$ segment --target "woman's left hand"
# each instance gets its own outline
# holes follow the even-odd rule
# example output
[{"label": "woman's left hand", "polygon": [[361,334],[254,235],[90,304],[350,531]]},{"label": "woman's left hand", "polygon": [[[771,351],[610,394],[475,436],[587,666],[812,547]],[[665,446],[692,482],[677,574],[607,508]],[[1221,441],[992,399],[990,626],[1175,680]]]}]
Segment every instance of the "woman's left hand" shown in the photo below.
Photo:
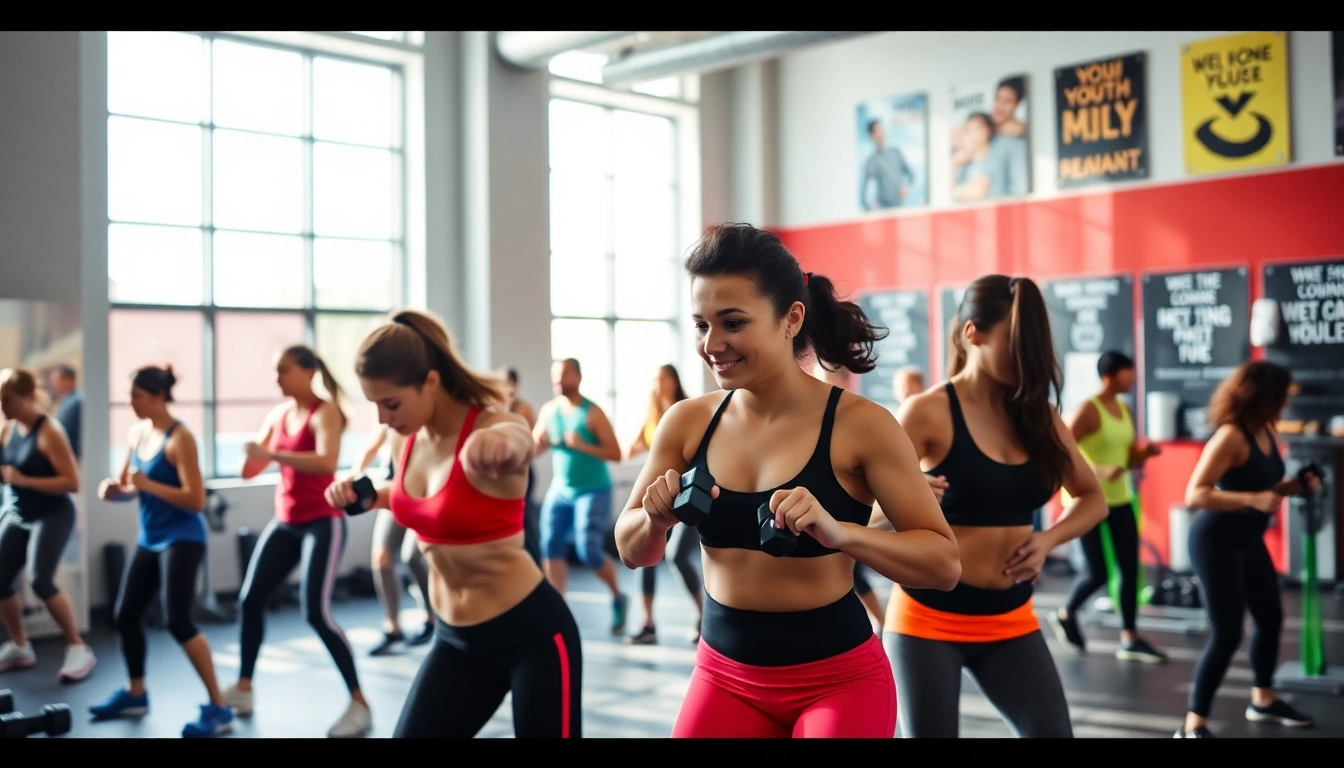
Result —
[{"label": "woman's left hand", "polygon": [[267,448],[255,442],[249,442],[245,444],[245,454],[247,459],[251,461],[271,461],[274,457]]},{"label": "woman's left hand", "polygon": [[24,487],[28,478],[16,468],[11,465],[0,466],[0,481],[17,488]]},{"label": "woman's left hand", "polygon": [[494,478],[517,472],[520,468],[520,464],[526,462],[526,451],[520,453],[519,441],[497,429],[484,429],[477,431],[473,431],[462,447],[459,458],[465,471]]},{"label": "woman's left hand", "polygon": [[149,479],[145,474],[137,470],[133,469],[129,472],[129,484],[138,491],[145,491],[148,483]]},{"label": "woman's left hand", "polygon": [[793,534],[807,533],[825,547],[838,550],[845,533],[843,525],[832,517],[807,489],[800,487],[792,489],[775,491],[770,500],[770,508],[775,513],[776,527],[788,528]]},{"label": "woman's left hand", "polygon": [[1015,583],[1029,582],[1035,584],[1039,576],[1045,560],[1053,548],[1050,537],[1044,531],[1036,531],[1031,533],[1028,539],[1015,551],[1006,564],[1005,574],[1013,578]]}]

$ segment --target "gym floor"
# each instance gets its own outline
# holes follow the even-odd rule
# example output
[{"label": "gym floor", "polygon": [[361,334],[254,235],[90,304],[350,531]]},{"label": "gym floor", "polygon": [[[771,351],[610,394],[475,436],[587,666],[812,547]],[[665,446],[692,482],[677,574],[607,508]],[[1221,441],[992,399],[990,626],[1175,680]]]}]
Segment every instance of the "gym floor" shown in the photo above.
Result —
[{"label": "gym floor", "polygon": [[[692,603],[669,568],[659,572],[656,612],[659,644],[634,647],[609,634],[610,594],[590,572],[573,569],[568,597],[584,639],[584,737],[668,737],[694,664],[694,650],[687,640],[694,616]],[[1115,660],[1118,630],[1086,623],[1089,651],[1085,658],[1070,654],[1056,642],[1044,617],[1062,602],[1069,577],[1046,575],[1038,586],[1035,604],[1066,690],[1077,738],[1170,738],[1182,720],[1194,665],[1206,635],[1141,628],[1141,633],[1172,656],[1168,664],[1157,666]],[[205,696],[186,658],[165,631],[151,630],[147,680],[152,710],[143,719],[92,723],[86,709],[126,682],[117,636],[106,622],[97,622],[88,639],[100,664],[84,682],[62,686],[55,677],[64,653],[58,638],[35,641],[37,667],[0,675],[0,689],[12,689],[17,711],[36,714],[45,704],[65,702],[75,711],[71,737],[176,738]],[[237,720],[232,738],[321,738],[344,710],[348,698],[328,654],[293,606],[268,614],[266,637],[255,678],[256,712],[249,720]],[[375,598],[357,598],[333,605],[333,613],[355,648],[361,683],[373,713],[373,738],[390,737],[427,645],[388,657],[370,658],[368,652],[380,639],[381,610]],[[1243,717],[1251,677],[1244,643],[1216,700],[1211,728],[1218,737],[1323,738],[1344,735],[1344,698],[1287,693],[1284,697],[1317,720],[1315,729],[1293,729],[1249,723]],[[963,678],[961,737],[1010,737],[1012,733],[968,676]],[[238,671],[238,625],[201,625],[212,645],[222,686],[232,683]],[[1327,591],[1322,599],[1328,658],[1344,664],[1344,603]],[[1297,659],[1300,639],[1299,594],[1290,588],[1283,595],[1288,618],[1280,658]],[[512,737],[509,698],[479,736]],[[631,597],[628,633],[642,620],[636,576],[627,571],[622,584]],[[409,594],[404,600],[403,625],[408,632],[420,627],[424,617]],[[874,583],[884,603],[890,584]]]}]

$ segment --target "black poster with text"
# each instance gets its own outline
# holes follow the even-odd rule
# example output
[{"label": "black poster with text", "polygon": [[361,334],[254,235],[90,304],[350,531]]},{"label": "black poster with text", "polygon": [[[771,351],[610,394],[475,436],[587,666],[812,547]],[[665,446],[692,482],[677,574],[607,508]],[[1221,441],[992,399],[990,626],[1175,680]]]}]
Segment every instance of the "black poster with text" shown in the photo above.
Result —
[{"label": "black poster with text", "polygon": [[1148,176],[1147,101],[1144,53],[1134,53],[1055,69],[1057,153],[1057,187],[1064,189],[1110,182],[1143,179]]},{"label": "black poster with text", "polygon": [[859,377],[859,394],[871,400],[895,410],[894,380],[896,372],[907,367],[918,368],[927,382],[930,376],[930,349],[928,335],[929,317],[928,292],[921,290],[893,290],[862,295],[858,302],[870,321],[887,329],[888,337],[874,345],[878,357],[875,370]]},{"label": "black poster with text", "polygon": [[949,340],[952,323],[965,292],[967,286],[943,287],[939,292],[940,304],[940,324],[937,329],[938,343],[936,347],[939,357],[936,368],[940,371],[943,379],[949,378]]},{"label": "black poster with text", "polygon": [[[1144,393],[1166,392],[1178,396],[1177,433],[1178,438],[1206,439],[1210,434],[1205,419],[1205,410],[1213,390],[1249,357],[1249,305],[1247,268],[1143,275],[1142,282],[1144,365]],[[1146,411],[1150,426],[1155,415]]]},{"label": "black poster with text", "polygon": [[1076,278],[1044,281],[1042,285],[1056,356],[1063,374],[1064,390],[1061,397],[1064,414],[1071,414],[1078,405],[1094,396],[1101,386],[1096,362],[1104,351],[1117,351],[1135,359],[1134,337],[1133,275],[1117,275],[1105,277]]},{"label": "black poster with text", "polygon": [[1318,421],[1322,432],[1328,431],[1330,418],[1344,415],[1344,259],[1294,264],[1268,265],[1264,267],[1264,296],[1275,302],[1279,320],[1276,338],[1265,347],[1265,359],[1288,368],[1302,391],[1290,399],[1284,418],[1305,421]]}]

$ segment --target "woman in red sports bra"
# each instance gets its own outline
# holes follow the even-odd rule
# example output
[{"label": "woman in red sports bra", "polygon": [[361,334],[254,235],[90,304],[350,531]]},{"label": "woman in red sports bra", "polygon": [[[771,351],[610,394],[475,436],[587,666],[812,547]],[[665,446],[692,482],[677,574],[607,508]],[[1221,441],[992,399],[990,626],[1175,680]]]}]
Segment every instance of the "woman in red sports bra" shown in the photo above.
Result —
[{"label": "woman in red sports bra", "polygon": [[[471,738],[495,714],[505,695],[511,693],[516,737],[580,738],[582,652],[578,630],[568,607],[524,547],[524,513],[533,442],[525,417],[504,411],[501,384],[469,369],[454,352],[447,330],[435,317],[404,309],[363,341],[356,367],[366,397],[378,406],[380,421],[407,437],[395,479],[378,483],[376,499],[361,509],[389,508],[399,523],[415,532],[430,568],[430,601],[437,618],[435,640],[408,695],[394,738]],[[346,509],[357,502],[353,479],[331,484],[326,495],[330,505]]]}]

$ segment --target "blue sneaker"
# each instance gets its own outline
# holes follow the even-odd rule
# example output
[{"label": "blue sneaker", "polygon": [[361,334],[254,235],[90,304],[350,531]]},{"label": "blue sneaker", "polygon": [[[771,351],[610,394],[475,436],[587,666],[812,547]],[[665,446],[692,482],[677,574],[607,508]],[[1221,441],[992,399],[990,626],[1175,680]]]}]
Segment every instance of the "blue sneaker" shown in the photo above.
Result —
[{"label": "blue sneaker", "polygon": [[613,600],[611,633],[614,635],[619,635],[623,633],[626,623],[626,618],[627,596],[622,593]]},{"label": "blue sneaker", "polygon": [[222,707],[209,703],[200,707],[201,713],[199,720],[188,724],[184,727],[182,734],[183,738],[205,738],[225,734],[231,731],[234,718],[232,707]]},{"label": "blue sneaker", "polygon": [[119,689],[110,696],[104,703],[90,706],[89,711],[96,720],[103,720],[124,717],[138,717],[147,714],[149,710],[149,703],[147,693],[137,696],[133,696],[125,689]]}]

